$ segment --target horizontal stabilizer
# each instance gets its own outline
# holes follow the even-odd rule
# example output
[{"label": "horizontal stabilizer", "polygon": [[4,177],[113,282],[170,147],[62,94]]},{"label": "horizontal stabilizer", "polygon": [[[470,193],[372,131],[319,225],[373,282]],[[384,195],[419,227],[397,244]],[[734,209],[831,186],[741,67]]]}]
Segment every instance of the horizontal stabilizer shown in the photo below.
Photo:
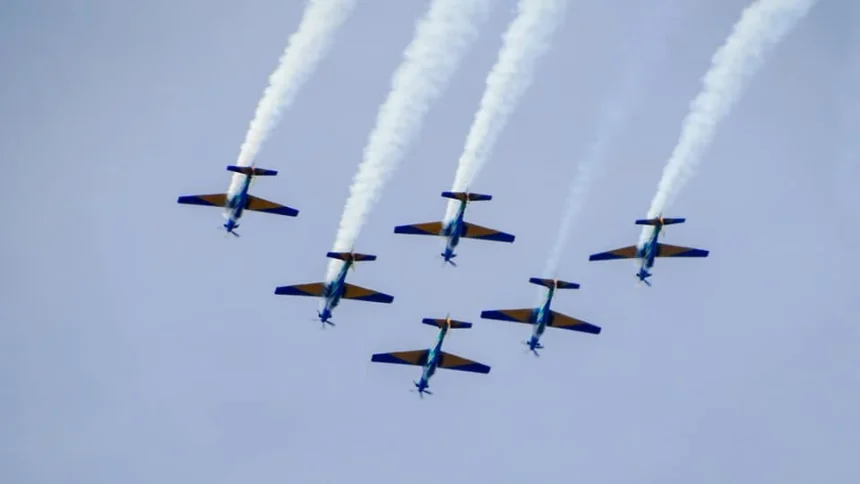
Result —
[{"label": "horizontal stabilizer", "polygon": [[266,169],[248,166],[240,166],[230,165],[225,168],[229,171],[251,176],[275,176],[279,173],[275,170]]},{"label": "horizontal stabilizer", "polygon": [[543,286],[548,288],[565,289],[579,289],[581,284],[556,279],[536,278],[529,278],[529,282],[535,284]]},{"label": "horizontal stabilizer", "polygon": [[373,255],[357,253],[347,252],[327,252],[326,257],[335,259],[339,259],[346,262],[350,261],[355,262],[369,261],[373,261],[377,259],[377,256]]},{"label": "horizontal stabilizer", "polygon": [[180,196],[176,203],[203,206],[225,207],[227,203],[227,194],[222,193],[220,194],[192,195],[188,196]]},{"label": "horizontal stabilizer", "polygon": [[472,327],[472,323],[468,322],[460,321],[451,319],[451,320],[446,319],[442,318],[425,318],[421,321],[424,324],[436,326],[441,328],[450,322],[450,329],[466,329]]},{"label": "horizontal stabilizer", "polygon": [[298,216],[299,210],[257,197],[251,195],[247,195],[247,203],[245,209],[263,213],[277,214],[285,216],[294,217]]},{"label": "horizontal stabilizer", "polygon": [[640,219],[635,221],[635,224],[640,225],[649,225],[653,226],[664,225],[668,225],[684,223],[686,219],[684,218],[670,218],[656,217],[658,218],[646,219]]},{"label": "horizontal stabilizer", "polygon": [[471,202],[476,201],[488,201],[492,199],[491,195],[473,193],[461,192],[447,192],[442,192],[441,196],[445,198],[453,199],[461,201],[467,201]]}]

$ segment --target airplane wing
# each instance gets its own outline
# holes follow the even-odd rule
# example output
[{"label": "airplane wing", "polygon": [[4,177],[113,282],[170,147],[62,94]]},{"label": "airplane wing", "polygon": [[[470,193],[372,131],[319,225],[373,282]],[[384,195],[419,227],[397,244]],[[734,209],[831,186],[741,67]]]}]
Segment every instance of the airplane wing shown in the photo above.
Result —
[{"label": "airplane wing", "polygon": [[593,334],[600,334],[601,328],[581,320],[553,311],[551,311],[552,315],[552,318],[548,325],[550,327],[570,330]]},{"label": "airplane wing", "polygon": [[490,367],[486,365],[455,355],[445,352],[441,352],[438,367],[447,369],[470,372],[485,374],[490,373]]},{"label": "airplane wing", "polygon": [[210,206],[225,207],[227,203],[227,194],[223,193],[219,194],[196,195],[184,196],[180,196],[177,201],[177,203],[184,204],[204,206]]},{"label": "airplane wing", "polygon": [[426,223],[423,223],[408,225],[395,226],[394,233],[402,234],[425,235],[431,235],[436,236],[441,234],[443,225],[442,222],[430,222]]},{"label": "airplane wing", "polygon": [[477,239],[512,243],[515,239],[514,235],[488,228],[466,222],[462,222],[465,229],[464,233],[461,237]]},{"label": "airplane wing", "polygon": [[526,323],[530,324],[534,322],[534,310],[530,308],[525,309],[514,309],[494,310],[482,311],[480,317],[484,319],[489,319],[514,322]]},{"label": "airplane wing", "polygon": [[391,303],[394,298],[392,296],[376,291],[351,284],[347,283],[344,283],[344,289],[342,297],[344,299],[350,299],[370,302],[387,303]]},{"label": "airplane wing", "polygon": [[306,284],[302,284],[286,286],[280,286],[275,289],[275,294],[280,295],[306,296],[321,297],[324,292],[324,283],[308,283]]},{"label": "airplane wing", "polygon": [[286,216],[294,217],[298,215],[299,211],[293,208],[289,207],[257,197],[248,194],[247,199],[248,201],[245,209],[258,212],[278,214]]},{"label": "airplane wing", "polygon": [[637,251],[637,247],[635,245],[595,254],[594,254],[589,257],[589,261],[601,261],[606,260],[627,259],[636,258]]},{"label": "airplane wing", "polygon": [[658,243],[657,257],[707,257],[710,251],[701,249]]},{"label": "airplane wing", "polygon": [[429,350],[425,349],[421,350],[404,351],[384,353],[373,354],[371,360],[372,362],[376,362],[408,365],[421,366],[425,365],[427,361],[429,353]]}]

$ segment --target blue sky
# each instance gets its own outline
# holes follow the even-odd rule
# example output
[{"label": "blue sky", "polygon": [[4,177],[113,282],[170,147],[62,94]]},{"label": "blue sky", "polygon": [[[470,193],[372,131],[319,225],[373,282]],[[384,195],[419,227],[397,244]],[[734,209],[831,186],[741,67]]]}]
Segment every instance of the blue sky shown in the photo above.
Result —
[{"label": "blue sky", "polygon": [[[860,445],[860,336],[855,299],[860,276],[856,253],[860,209],[856,88],[860,75],[860,7],[850,0],[824,0],[772,54],[728,119],[670,214],[689,221],[668,231],[666,242],[711,249],[708,260],[657,261],[652,288],[637,288],[631,263],[588,263],[587,254],[634,243],[640,232],[632,221],[645,213],[700,78],[747,1],[691,1],[683,14],[669,18],[663,39],[638,24],[648,6],[637,0],[573,1],[553,45],[475,186],[495,200],[470,207],[470,221],[517,234],[514,245],[464,241],[456,269],[440,268],[438,241],[393,235],[394,225],[438,219],[478,100],[515,1],[500,1],[446,94],[430,110],[423,129],[362,232],[356,250],[380,256],[360,266],[350,281],[395,295],[392,306],[345,302],[335,311],[336,329],[323,331],[313,322],[317,301],[272,295],[275,285],[321,281],[349,185],[393,72],[427,2],[362,1],[256,161],[281,175],[255,183],[254,194],[301,209],[298,219],[249,214],[243,222],[242,239],[224,238],[219,211],[176,205],[177,195],[222,191],[267,77],[301,16],[304,2],[179,0],[139,2],[12,2],[0,6],[1,113],[0,154],[9,184],[0,196],[3,208],[0,364],[0,481],[14,483],[145,483],[536,482],[647,483],[856,482],[860,477],[855,455]],[[629,66],[619,62],[630,49],[647,59],[627,126],[617,135],[563,257],[561,277],[581,283],[583,289],[559,294],[553,308],[604,327],[599,337],[548,330],[540,360],[522,351],[529,327],[477,319],[482,309],[527,307],[535,298],[527,279],[543,270],[576,161],[594,135],[594,120]],[[489,376],[440,371],[433,379],[434,396],[421,400],[408,391],[421,369],[369,363],[372,352],[427,348],[436,334],[419,319],[450,314],[476,326],[450,335],[446,350],[493,366]]]}]

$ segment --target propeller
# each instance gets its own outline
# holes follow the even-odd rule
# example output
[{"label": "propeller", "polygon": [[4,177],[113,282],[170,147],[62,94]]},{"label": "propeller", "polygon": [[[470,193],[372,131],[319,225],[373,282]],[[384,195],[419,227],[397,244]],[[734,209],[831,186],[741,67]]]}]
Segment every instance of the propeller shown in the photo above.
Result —
[{"label": "propeller", "polygon": [[529,352],[534,354],[536,357],[540,357],[540,355],[537,351],[537,348],[531,348],[528,341],[526,340],[527,341],[522,341],[522,342],[526,347],[524,354]]},{"label": "propeller", "polygon": [[433,393],[425,388],[423,391],[419,390],[418,387],[419,387],[418,382],[414,381],[413,382],[416,388],[411,389],[410,392],[418,392],[421,399],[423,399],[423,396],[425,393],[429,395],[433,395]]},{"label": "propeller", "polygon": [[[240,237],[240,234],[234,231],[225,231],[224,237],[227,238],[228,234],[238,238]],[[222,231],[226,228],[224,226],[220,226],[216,228],[218,229],[216,230]]]},{"label": "propeller", "polygon": [[457,263],[455,263],[452,259],[454,258],[447,259],[445,258],[445,254],[441,252],[440,256],[442,257],[442,267],[443,267],[447,264],[445,263],[452,265],[453,267],[457,267]]},{"label": "propeller", "polygon": [[309,318],[310,322],[311,321],[322,323],[321,325],[321,329],[325,330],[327,325],[332,327],[337,326],[330,319],[323,322],[320,318],[322,317],[320,313],[318,311],[318,317],[316,318]]}]

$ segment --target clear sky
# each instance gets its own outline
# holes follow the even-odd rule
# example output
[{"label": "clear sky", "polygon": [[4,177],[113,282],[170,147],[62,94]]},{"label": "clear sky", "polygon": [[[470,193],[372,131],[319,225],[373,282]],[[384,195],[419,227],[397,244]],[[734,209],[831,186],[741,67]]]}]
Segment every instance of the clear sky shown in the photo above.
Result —
[{"label": "clear sky", "polygon": [[[649,2],[638,0],[571,1],[565,22],[473,190],[494,194],[494,200],[470,207],[470,221],[517,234],[514,245],[463,241],[456,269],[440,267],[440,241],[392,234],[394,225],[439,219],[474,110],[515,2],[499,0],[478,41],[426,122],[360,237],[356,250],[380,256],[350,275],[351,282],[395,295],[392,306],[346,301],[334,312],[338,327],[321,332],[313,299],[274,296],[274,286],[322,280],[349,184],[396,66],[428,1],[362,1],[256,161],[281,175],[256,181],[254,194],[301,209],[298,219],[248,213],[238,239],[224,237],[219,210],[176,205],[178,195],[222,192],[266,80],[301,16],[304,2],[264,0],[10,1],[0,4],[0,157],[6,178],[0,295],[0,481],[11,484],[444,482],[451,483],[860,483],[860,338],[856,300],[860,276],[856,253],[860,212],[857,85],[860,80],[860,7],[855,0],[823,0],[772,55],[723,125],[695,176],[668,215],[687,217],[687,224],[668,228],[666,242],[711,249],[710,259],[657,261],[652,288],[638,288],[631,262],[588,263],[588,254],[634,243],[640,233],[633,220],[645,214],[700,78],[747,0],[698,0],[667,21],[663,38],[639,25]],[[563,256],[561,277],[581,283],[583,289],[558,294],[553,308],[604,327],[599,336],[548,329],[541,359],[523,352],[528,326],[478,319],[482,309],[528,307],[536,291],[526,280],[543,269],[578,158],[594,135],[594,120],[628,68],[620,62],[632,48],[655,62],[645,66],[628,124],[615,139]],[[408,391],[420,368],[369,363],[371,353],[427,348],[436,332],[419,320],[448,314],[476,325],[450,334],[446,350],[493,366],[489,376],[440,370],[431,382],[435,394],[422,400]]]}]

